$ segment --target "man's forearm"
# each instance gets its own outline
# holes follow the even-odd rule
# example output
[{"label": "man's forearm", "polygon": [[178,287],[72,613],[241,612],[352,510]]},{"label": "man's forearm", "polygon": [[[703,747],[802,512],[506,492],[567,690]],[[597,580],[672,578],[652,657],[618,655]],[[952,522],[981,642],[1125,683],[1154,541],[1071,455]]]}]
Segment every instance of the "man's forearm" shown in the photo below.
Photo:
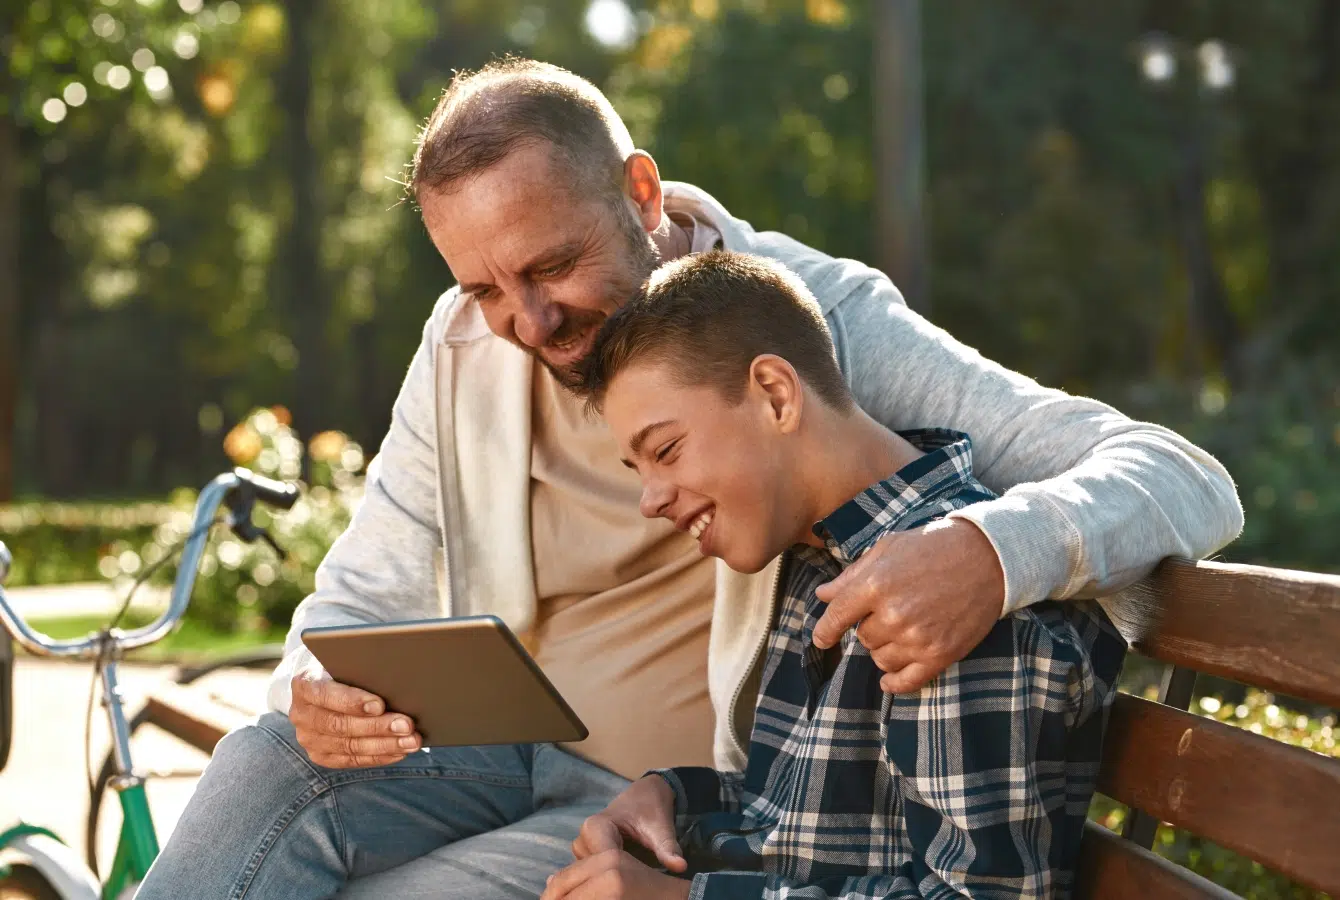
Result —
[{"label": "man's forearm", "polygon": [[850,296],[842,305],[846,361],[854,394],[866,411],[890,428],[945,427],[966,432],[973,438],[975,471],[985,485],[1005,496],[954,514],[975,521],[996,547],[1006,579],[1006,611],[1046,598],[1108,594],[1136,580],[1167,555],[1205,556],[1231,541],[1241,529],[1242,511],[1231,477],[1213,457],[1166,428],[1134,421],[1100,402],[1043,387],[988,360],[904,307],[888,282],[872,282],[867,293]]},{"label": "man's forearm", "polygon": [[1156,428],[1132,423],[1138,427],[1103,442],[1069,471],[1048,480],[1013,486],[1001,499],[963,509],[950,516],[974,521],[996,548],[1005,577],[1005,613],[1041,599],[1091,598],[1109,595],[1144,577],[1163,557],[1172,556],[1207,557],[1234,539],[1242,527],[1242,511],[1231,479],[1214,458]]}]

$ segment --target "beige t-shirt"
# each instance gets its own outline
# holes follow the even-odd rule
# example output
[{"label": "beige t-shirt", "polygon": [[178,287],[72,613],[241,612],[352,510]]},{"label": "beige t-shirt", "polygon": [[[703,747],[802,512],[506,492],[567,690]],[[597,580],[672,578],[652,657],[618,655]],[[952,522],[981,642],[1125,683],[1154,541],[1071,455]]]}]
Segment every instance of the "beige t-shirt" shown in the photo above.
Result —
[{"label": "beige t-shirt", "polygon": [[[582,402],[559,386],[544,366],[534,366],[531,480],[531,529],[538,604],[537,625],[526,638],[538,663],[589,728],[590,738],[567,749],[626,777],[636,778],[652,768],[674,765],[712,765],[713,715],[707,689],[707,652],[714,584],[714,563],[700,554],[695,541],[664,519],[648,520],[639,515],[640,482],[636,473],[621,464],[617,445],[604,422],[586,417]],[[692,252],[710,249],[721,239],[714,229],[701,223],[679,222],[692,228]]]}]

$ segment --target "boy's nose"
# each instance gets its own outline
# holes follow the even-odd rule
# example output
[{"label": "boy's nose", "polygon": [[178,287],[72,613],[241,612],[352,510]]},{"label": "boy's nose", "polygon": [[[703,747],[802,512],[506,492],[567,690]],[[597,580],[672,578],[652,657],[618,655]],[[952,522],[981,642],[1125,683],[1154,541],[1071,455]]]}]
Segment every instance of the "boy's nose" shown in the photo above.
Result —
[{"label": "boy's nose", "polygon": [[673,498],[673,490],[664,483],[649,481],[644,484],[640,502],[640,513],[647,518],[656,518],[664,516]]}]

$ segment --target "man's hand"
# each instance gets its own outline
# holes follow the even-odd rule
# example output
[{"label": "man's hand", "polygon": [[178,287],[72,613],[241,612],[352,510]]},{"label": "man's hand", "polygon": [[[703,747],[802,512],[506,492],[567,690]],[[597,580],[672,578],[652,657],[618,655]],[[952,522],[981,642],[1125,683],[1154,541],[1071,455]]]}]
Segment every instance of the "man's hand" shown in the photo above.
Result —
[{"label": "man's hand", "polygon": [[408,716],[386,712],[384,700],[374,694],[333,681],[323,673],[304,672],[291,679],[292,699],[289,716],[296,729],[296,737],[315,764],[331,768],[351,768],[387,765],[397,762],[421,746],[421,738]]},{"label": "man's hand", "polygon": [[881,688],[890,694],[918,690],[978,646],[1001,616],[1004,599],[1004,577],[996,552],[983,533],[971,521],[952,519],[938,521],[919,529],[887,535],[833,581],[818,588],[817,596],[829,606],[814,630],[814,643],[822,649],[835,645],[849,628],[859,623],[857,636],[882,671]]},{"label": "man's hand", "polygon": [[578,861],[550,877],[540,900],[687,900],[690,894],[691,882],[657,872],[620,850],[610,849]]},{"label": "man's hand", "polygon": [[675,834],[674,818],[675,798],[668,782],[658,775],[652,774],[643,777],[629,786],[608,805],[605,810],[587,819],[572,846],[573,855],[579,861],[613,850],[622,850],[624,837],[635,841],[654,853],[658,861],[671,872],[682,872],[687,867]]}]

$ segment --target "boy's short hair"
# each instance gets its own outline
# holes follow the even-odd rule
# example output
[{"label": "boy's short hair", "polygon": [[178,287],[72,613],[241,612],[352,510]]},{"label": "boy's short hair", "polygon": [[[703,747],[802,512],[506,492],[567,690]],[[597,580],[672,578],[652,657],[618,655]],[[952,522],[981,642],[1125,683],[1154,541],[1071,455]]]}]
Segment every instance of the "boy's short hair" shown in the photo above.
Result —
[{"label": "boy's short hair", "polygon": [[838,366],[831,336],[818,302],[799,278],[779,263],[758,256],[717,250],[672,261],[652,274],[634,299],[608,317],[582,367],[581,392],[587,396],[589,409],[599,412],[610,383],[623,370],[636,361],[654,361],[668,364],[683,385],[716,387],[732,405],[743,399],[750,365],[758,355],[774,354],[788,361],[807,385],[828,405],[845,413],[854,402]]}]

